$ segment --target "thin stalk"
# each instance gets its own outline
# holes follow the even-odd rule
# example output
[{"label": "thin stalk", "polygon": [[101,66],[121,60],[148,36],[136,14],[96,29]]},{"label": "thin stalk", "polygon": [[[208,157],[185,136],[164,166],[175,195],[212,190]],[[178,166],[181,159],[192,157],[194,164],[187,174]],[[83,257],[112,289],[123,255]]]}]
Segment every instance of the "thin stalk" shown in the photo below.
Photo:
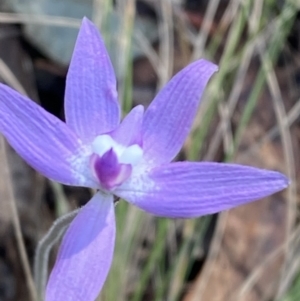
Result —
[{"label": "thin stalk", "polygon": [[160,63],[158,67],[158,85],[157,87],[159,91],[167,82],[172,74],[173,69],[174,47],[173,24],[172,4],[170,0],[160,1],[160,8],[159,12],[161,15],[161,20],[159,23],[159,53]]},{"label": "thin stalk", "polygon": [[57,219],[53,224],[47,233],[43,238],[38,244],[36,251],[34,262],[34,271],[35,281],[39,298],[41,300],[43,300],[47,279],[48,273],[48,266],[49,256],[51,249],[54,245],[62,236],[66,229],[72,221],[79,211],[81,209],[77,209]]},{"label": "thin stalk", "polygon": [[[294,21],[297,12],[294,6],[289,4],[286,4],[282,11],[279,21],[277,24],[278,29],[274,29],[275,35],[268,48],[266,56],[274,63],[277,59],[281,49]],[[253,88],[251,93],[249,97],[245,108],[242,115],[241,120],[237,128],[236,133],[234,139],[234,147],[232,148],[232,152],[227,154],[227,159],[233,157],[237,149],[242,137],[243,132],[251,117],[255,107],[260,94],[266,82],[266,73],[263,66],[260,69]]]},{"label": "thin stalk", "polygon": [[128,111],[131,109],[132,101],[132,89],[128,88],[132,86],[132,35],[135,18],[135,12],[136,5],[135,0],[128,0],[124,1],[118,1],[119,13],[122,17],[122,21],[120,23],[118,42],[119,55],[117,61],[117,77],[119,82],[118,87],[118,92],[121,104],[122,109]]},{"label": "thin stalk", "polygon": [[154,270],[155,266],[158,262],[161,256],[164,256],[163,251],[165,247],[166,241],[165,239],[168,231],[168,220],[163,219],[159,219],[158,222],[158,228],[157,226],[158,231],[154,245],[151,253],[150,254],[145,266],[143,269],[140,279],[139,283],[136,288],[135,293],[132,299],[132,301],[138,301],[142,300],[143,294],[145,291],[146,286],[153,270]]},{"label": "thin stalk", "polygon": [[[199,245],[199,240],[202,241],[205,233],[209,224],[211,220],[211,216],[207,216],[200,219],[186,220],[185,223],[183,232],[184,236],[183,241],[179,249],[178,255],[177,255],[173,265],[164,281],[164,285],[167,289],[167,300],[172,301],[178,300],[181,295],[184,282],[194,262],[194,258],[191,258],[190,254],[192,253],[193,248],[195,245]],[[155,300],[159,301],[163,299],[163,292],[158,292]],[[195,239],[194,233],[198,233],[197,236],[197,242]]]},{"label": "thin stalk", "polygon": [[29,292],[30,298],[33,301],[38,301],[37,294],[32,275],[28,258],[25,247],[24,239],[22,234],[21,227],[19,219],[17,210],[16,201],[14,194],[13,188],[11,182],[11,175],[10,170],[7,159],[6,147],[6,143],[3,137],[4,136],[0,136],[1,149],[4,159],[2,163],[2,168],[6,176],[7,182],[7,190],[9,197],[9,203],[11,207],[12,215],[12,221],[17,243],[17,248],[21,258],[21,264],[24,271],[26,284]]},{"label": "thin stalk", "polygon": [[49,26],[67,27],[72,28],[79,28],[81,23],[81,19],[66,17],[56,16],[52,15],[34,14],[12,13],[5,12],[0,12],[0,23],[11,24],[41,24]]},{"label": "thin stalk", "polygon": [[233,66],[228,63],[234,55],[234,53],[240,41],[241,36],[246,24],[249,7],[245,5],[241,7],[241,8],[237,17],[231,27],[229,35],[222,58],[220,64],[220,69],[218,73],[215,77],[213,84],[213,89],[210,90],[211,94],[210,98],[211,98],[210,104],[204,116],[202,121],[201,128],[196,131],[192,134],[193,142],[193,146],[188,153],[188,157],[193,160],[198,160],[198,155],[207,134],[207,130],[216,111],[218,102],[216,95],[222,90],[222,86],[224,82],[229,70]]}]

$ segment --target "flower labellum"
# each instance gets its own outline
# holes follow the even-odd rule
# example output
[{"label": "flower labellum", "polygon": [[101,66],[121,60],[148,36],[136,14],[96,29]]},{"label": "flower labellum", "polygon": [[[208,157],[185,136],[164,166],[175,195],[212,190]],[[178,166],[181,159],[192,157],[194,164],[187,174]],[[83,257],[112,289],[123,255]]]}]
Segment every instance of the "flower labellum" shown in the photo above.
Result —
[{"label": "flower labellum", "polygon": [[84,18],[79,33],[67,76],[65,98],[66,124],[53,116],[29,99],[0,83],[0,131],[11,145],[28,164],[47,177],[63,184],[95,188],[99,191],[94,196],[79,212],[69,227],[63,239],[56,262],[48,281],[45,301],[95,301],[105,281],[112,261],[116,231],[113,199],[115,195],[154,215],[173,218],[191,218],[218,212],[262,198],[286,188],[289,182],[285,176],[278,172],[234,164],[203,162],[171,162],[180,150],[190,130],[204,90],[210,78],[217,70],[217,66],[210,62],[202,59],[192,63],[175,75],[159,93],[145,112],[143,106],[137,106],[120,122],[120,110],[117,95],[115,74],[103,41],[98,31],[88,19]]}]

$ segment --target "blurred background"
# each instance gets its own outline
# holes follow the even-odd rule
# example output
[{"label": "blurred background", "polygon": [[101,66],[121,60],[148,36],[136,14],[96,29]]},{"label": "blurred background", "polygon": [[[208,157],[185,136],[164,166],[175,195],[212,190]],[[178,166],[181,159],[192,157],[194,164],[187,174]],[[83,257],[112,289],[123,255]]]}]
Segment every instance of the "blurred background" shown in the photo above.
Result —
[{"label": "blurred background", "polygon": [[[119,95],[124,115],[136,104],[148,105],[159,90],[172,75],[194,60],[203,57],[217,63],[221,69],[209,83],[191,133],[177,160],[191,160],[228,161],[281,171],[291,179],[292,183],[288,189],[263,200],[216,215],[190,220],[176,220],[156,218],[122,202],[117,205],[117,239],[113,266],[98,301],[201,301],[300,301],[299,155],[300,141],[300,0],[71,0],[0,0],[0,81],[27,95],[54,115],[64,120],[63,101],[66,73],[82,17],[87,16],[98,26],[105,40],[117,74]],[[56,218],[85,204],[91,197],[92,191],[82,188],[68,187],[49,181],[33,170],[1,139],[0,167],[0,301],[32,301],[32,268],[36,246]],[[49,268],[55,262],[56,246],[50,257]]]}]

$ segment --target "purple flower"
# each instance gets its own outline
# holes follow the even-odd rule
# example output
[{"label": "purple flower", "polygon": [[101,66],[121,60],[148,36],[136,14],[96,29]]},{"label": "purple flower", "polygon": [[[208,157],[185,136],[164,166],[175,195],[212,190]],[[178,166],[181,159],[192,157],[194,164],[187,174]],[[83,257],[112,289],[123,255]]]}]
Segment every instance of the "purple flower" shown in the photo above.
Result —
[{"label": "purple flower", "polygon": [[46,292],[46,301],[95,300],[105,281],[112,261],[115,237],[115,223],[113,195],[120,197],[148,212],[159,216],[175,218],[190,218],[214,213],[259,199],[281,190],[289,185],[287,178],[279,173],[235,164],[182,162],[170,163],[178,153],[189,132],[198,107],[201,96],[208,81],[217,68],[214,64],[204,60],[199,60],[191,64],[178,73],[159,93],[145,112],[143,106],[136,106],[120,124],[120,109],[117,97],[115,74],[103,42],[95,26],[88,20],[84,18],[78,37],[68,73],[65,97],[66,124],[47,112],[30,100],[4,85],[0,85],[0,130],[18,153],[34,168],[47,177],[64,184],[91,187],[99,190],[81,210],[68,229],[63,239],[55,266],[50,276]]}]

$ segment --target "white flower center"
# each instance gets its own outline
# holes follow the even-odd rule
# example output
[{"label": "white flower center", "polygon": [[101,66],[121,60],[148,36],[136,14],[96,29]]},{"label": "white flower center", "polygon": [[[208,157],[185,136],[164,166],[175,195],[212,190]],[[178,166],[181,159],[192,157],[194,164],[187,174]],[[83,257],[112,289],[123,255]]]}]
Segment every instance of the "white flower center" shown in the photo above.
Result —
[{"label": "white flower center", "polygon": [[143,156],[143,150],[139,145],[135,144],[128,147],[126,147],[117,143],[110,135],[101,135],[96,137],[92,143],[92,146],[93,152],[101,157],[108,151],[112,148],[118,158],[119,163],[127,164],[131,164],[133,166],[137,165],[139,163]]}]

